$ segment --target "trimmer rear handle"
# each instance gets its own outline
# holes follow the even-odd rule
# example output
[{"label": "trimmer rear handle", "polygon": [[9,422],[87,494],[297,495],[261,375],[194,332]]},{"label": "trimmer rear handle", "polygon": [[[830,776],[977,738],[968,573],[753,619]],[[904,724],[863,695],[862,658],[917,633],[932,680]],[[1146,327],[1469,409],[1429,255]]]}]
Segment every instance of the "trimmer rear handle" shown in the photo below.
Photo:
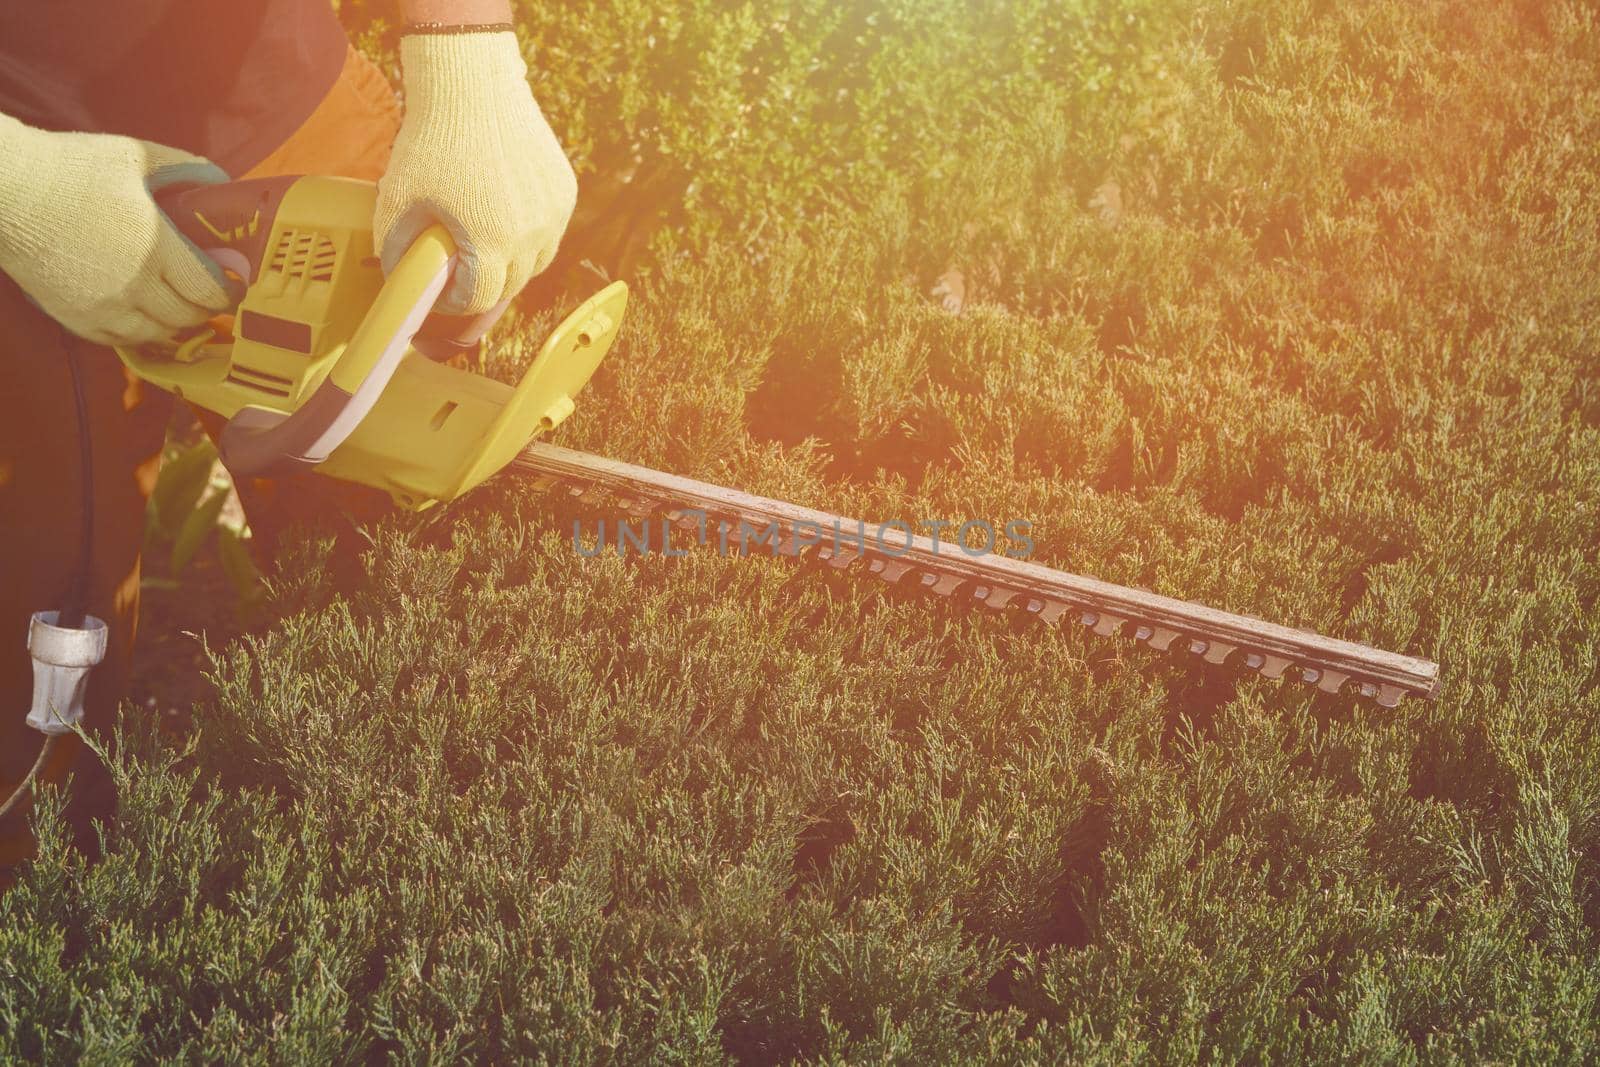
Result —
[{"label": "trimmer rear handle", "polygon": [[[235,275],[247,286],[258,278],[279,206],[286,191],[301,178],[292,174],[214,184],[175,186],[156,195],[156,202],[177,229],[223,269]],[[505,302],[479,315],[429,314],[414,339],[418,351],[440,361],[473,349],[506,308]]]},{"label": "trimmer rear handle", "polygon": [[[237,476],[275,476],[315,467],[328,458],[372,410],[431,311],[454,266],[455,244],[442,226],[433,226],[419,236],[397,263],[358,328],[323,379],[289,411],[266,406],[245,406],[231,417],[217,438],[224,464]],[[296,175],[190,187],[157,199],[176,227],[223,269],[239,276],[246,290],[260,280],[278,228],[274,224],[283,201],[302,179]],[[346,251],[365,256],[375,253],[368,247]]]}]

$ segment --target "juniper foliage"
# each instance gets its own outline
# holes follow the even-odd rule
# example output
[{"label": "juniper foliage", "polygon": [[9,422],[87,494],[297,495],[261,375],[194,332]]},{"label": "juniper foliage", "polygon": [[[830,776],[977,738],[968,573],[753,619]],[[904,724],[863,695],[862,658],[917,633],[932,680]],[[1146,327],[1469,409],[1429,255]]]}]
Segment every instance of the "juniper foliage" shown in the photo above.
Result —
[{"label": "juniper foliage", "polygon": [[[445,512],[374,527],[353,581],[336,581],[328,543],[309,539],[274,584],[273,625],[215,657],[216,694],[178,741],[130,714],[108,752],[124,798],[97,866],[72,853],[55,802],[40,805],[41,856],[0,903],[0,1051],[7,1059],[722,1061],[1593,1061],[1600,1045],[1600,746],[1595,743],[1600,524],[1600,23],[1585,3],[1265,0],[721,5],[595,0],[518,5],[542,100],[577,150],[584,179],[648,236],[627,332],[561,442],[863,517],[1032,519],[1037,558],[1076,570],[1442,660],[1444,697],[1391,711],[1252,679],[1200,674],[1147,652],[804,579],[774,560],[577,555],[570,523],[597,516],[504,482]],[[381,55],[387,32],[365,3],[343,7]],[[524,359],[545,317],[501,350]]]}]

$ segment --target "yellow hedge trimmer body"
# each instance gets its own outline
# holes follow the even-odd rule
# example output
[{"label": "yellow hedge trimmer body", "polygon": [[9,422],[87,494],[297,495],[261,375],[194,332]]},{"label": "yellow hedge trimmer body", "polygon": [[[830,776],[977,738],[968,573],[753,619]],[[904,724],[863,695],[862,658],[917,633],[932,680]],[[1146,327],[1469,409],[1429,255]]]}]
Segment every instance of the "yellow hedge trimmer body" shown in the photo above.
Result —
[{"label": "yellow hedge trimmer body", "polygon": [[210,328],[170,349],[117,349],[122,360],[141,378],[229,420],[218,442],[225,463],[235,475],[272,475],[307,469],[385,490],[402,506],[417,509],[453,499],[501,470],[534,438],[555,428],[574,411],[574,399],[610,348],[626,308],[627,286],[614,282],[585,302],[551,332],[515,387],[439,362],[476,340],[501,309],[473,320],[429,315],[454,263],[455,243],[442,225],[424,232],[385,278],[374,250],[371,227],[377,188],[370,183],[327,176],[265,179],[194,188],[162,201],[177,226],[245,287],[229,333]]}]

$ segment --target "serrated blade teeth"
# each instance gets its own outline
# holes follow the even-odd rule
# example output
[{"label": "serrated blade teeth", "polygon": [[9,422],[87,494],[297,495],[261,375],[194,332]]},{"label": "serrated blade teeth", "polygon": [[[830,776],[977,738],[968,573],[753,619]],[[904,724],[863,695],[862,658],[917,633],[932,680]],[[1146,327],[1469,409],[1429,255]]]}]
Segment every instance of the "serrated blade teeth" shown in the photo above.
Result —
[{"label": "serrated blade teeth", "polygon": [[1279,679],[1291,664],[1289,660],[1275,655],[1254,650],[1246,650],[1238,662],[1244,667],[1257,672],[1270,679]]},{"label": "serrated blade teeth", "polygon": [[1100,636],[1107,637],[1113,636],[1120,632],[1128,621],[1126,618],[1102,612],[1092,627],[1092,632]]},{"label": "serrated blade teeth", "polygon": [[1386,708],[1394,708],[1399,706],[1404,695],[1404,690],[1400,687],[1389,683],[1378,687],[1376,700],[1379,705]]},{"label": "serrated blade teeth", "polygon": [[1043,598],[1024,592],[1019,592],[1006,603],[1004,610],[1016,620],[1026,622],[1032,622],[1040,618],[1048,605],[1048,601]]},{"label": "serrated blade teeth", "polygon": [[1159,626],[1153,628],[1150,636],[1144,642],[1151,648],[1159,652],[1166,652],[1181,635],[1176,631]]},{"label": "serrated blade teeth", "polygon": [[1237,650],[1237,646],[1219,641],[1211,641],[1204,654],[1205,662],[1215,665],[1221,665],[1225,664],[1229,656]]},{"label": "serrated blade teeth", "polygon": [[1334,670],[1323,671],[1318,684],[1318,689],[1328,694],[1338,694],[1350,677],[1347,673]]},{"label": "serrated blade teeth", "polygon": [[1047,624],[1055,625],[1068,610],[1068,605],[1057,601],[1048,601],[1039,615],[1040,620]]},{"label": "serrated blade teeth", "polygon": [[1256,669],[1264,677],[1275,680],[1282,678],[1291,665],[1291,661],[1286,658],[1268,653],[1262,656],[1262,665]]},{"label": "serrated blade teeth", "polygon": [[994,609],[1004,608],[1018,594],[1017,590],[991,585],[982,584],[974,588],[973,594],[974,598],[980,600],[987,606]]},{"label": "serrated blade teeth", "polygon": [[827,563],[832,569],[843,570],[847,568],[860,557],[860,554],[846,548],[834,548],[827,551],[825,558]]},{"label": "serrated blade teeth", "polygon": [[1284,671],[1290,669],[1290,661],[1270,653],[1260,653],[1252,649],[1238,658],[1238,662],[1266,678],[1282,678]]},{"label": "serrated blade teeth", "polygon": [[890,584],[895,584],[914,568],[911,565],[902,561],[873,556],[868,559],[868,572]]}]

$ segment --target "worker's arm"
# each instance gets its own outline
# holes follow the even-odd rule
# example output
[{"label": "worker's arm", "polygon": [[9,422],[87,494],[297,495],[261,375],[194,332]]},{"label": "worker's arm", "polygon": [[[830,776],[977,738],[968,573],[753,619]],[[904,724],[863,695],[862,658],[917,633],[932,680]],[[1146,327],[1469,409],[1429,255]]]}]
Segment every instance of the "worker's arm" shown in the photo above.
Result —
[{"label": "worker's arm", "polygon": [[403,22],[410,25],[430,23],[442,25],[508,25],[513,21],[510,0],[401,0],[399,7]]},{"label": "worker's arm", "polygon": [[508,300],[552,260],[576,202],[577,183],[573,170],[531,93],[520,45],[510,26],[509,0],[401,0],[404,29],[400,48],[406,112],[379,195],[373,231],[386,270],[391,268],[422,229],[438,221],[450,230],[460,250],[456,270],[439,306],[444,312],[477,314]]},{"label": "worker's arm", "polygon": [[123,136],[38,130],[0,113],[0,267],[40,308],[78,336],[101,343],[133,344],[166,338],[228,306],[229,296],[220,270],[172,226],[154,203],[153,193],[170,184],[227,181],[227,175],[208,161],[178,150]]}]

